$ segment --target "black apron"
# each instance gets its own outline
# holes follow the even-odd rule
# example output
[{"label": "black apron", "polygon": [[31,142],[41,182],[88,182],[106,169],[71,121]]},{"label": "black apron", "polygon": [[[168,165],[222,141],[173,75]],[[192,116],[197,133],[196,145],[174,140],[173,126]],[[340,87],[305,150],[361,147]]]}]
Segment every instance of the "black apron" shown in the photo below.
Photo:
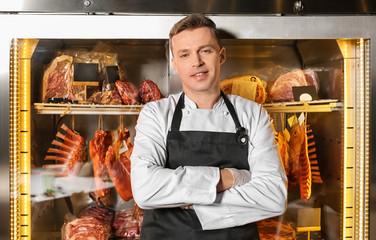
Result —
[{"label": "black apron", "polygon": [[[184,93],[182,93],[177,104],[174,114],[171,127],[167,137],[167,157],[166,168],[175,169],[180,166],[212,166],[222,168],[226,168],[249,169],[248,160],[248,138],[243,127],[241,127],[233,106],[222,91],[221,94],[230,113],[235,123],[237,132],[235,133],[196,131],[179,131],[184,105]],[[238,240],[250,240],[259,239],[257,224],[253,223],[237,227],[214,230],[203,230],[196,214],[194,210],[175,208],[160,208],[162,209],[145,210],[140,239],[143,240],[227,240],[231,239]]]}]

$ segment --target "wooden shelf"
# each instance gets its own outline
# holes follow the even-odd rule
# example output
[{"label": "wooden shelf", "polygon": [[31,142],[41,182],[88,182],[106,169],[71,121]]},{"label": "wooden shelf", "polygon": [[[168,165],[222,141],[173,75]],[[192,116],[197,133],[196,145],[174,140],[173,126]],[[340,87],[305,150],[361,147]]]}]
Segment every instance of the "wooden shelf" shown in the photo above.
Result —
[{"label": "wooden shelf", "polygon": [[[144,105],[111,105],[89,104],[74,104],[66,103],[62,104],[52,103],[35,103],[34,106],[35,111],[39,114],[56,114],[63,115],[67,114],[72,115],[138,115]],[[278,112],[284,113],[305,112],[326,112],[339,111],[343,109],[343,104],[337,100],[329,99],[323,100],[318,100],[306,102],[289,102],[269,103],[261,104],[269,113]]]},{"label": "wooden shelf", "polygon": [[34,106],[35,111],[39,114],[56,114],[63,115],[67,114],[72,115],[138,115],[144,105],[111,105],[89,104],[75,104],[65,103],[61,104],[53,103],[35,103]]},{"label": "wooden shelf", "polygon": [[263,106],[269,113],[276,112],[288,113],[301,112],[326,112],[339,111],[343,109],[343,103],[339,102],[338,101],[338,100],[329,99],[326,99],[322,100],[317,100],[306,102],[287,102],[271,103],[267,103],[263,104]]}]

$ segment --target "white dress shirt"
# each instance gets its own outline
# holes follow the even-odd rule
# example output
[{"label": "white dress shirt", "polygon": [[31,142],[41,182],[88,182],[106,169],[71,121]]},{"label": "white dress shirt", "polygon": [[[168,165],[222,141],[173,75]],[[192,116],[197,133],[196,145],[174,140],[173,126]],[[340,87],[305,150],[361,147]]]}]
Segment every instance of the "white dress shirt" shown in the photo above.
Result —
[{"label": "white dress shirt", "polygon": [[[220,177],[219,168],[204,166],[186,166],[175,169],[165,168],[166,160],[166,142],[173,116],[180,94],[174,94],[164,99],[146,104],[140,113],[136,127],[136,133],[133,152],[131,158],[131,180],[134,199],[141,208],[146,209],[177,207],[193,204],[194,209],[204,230],[225,228],[243,225],[252,222],[283,214],[286,208],[287,190],[287,179],[280,161],[279,153],[274,138],[274,128],[268,114],[259,104],[234,95],[227,95],[231,103],[233,104],[241,125],[245,128],[249,138],[249,148],[248,159],[251,175],[251,181],[241,186],[235,186],[230,189],[220,193],[216,193],[216,186]],[[185,95],[185,107],[182,111],[182,118],[180,131],[195,131],[236,132],[235,124],[222,98],[214,105],[213,109],[198,109],[194,102]]]}]

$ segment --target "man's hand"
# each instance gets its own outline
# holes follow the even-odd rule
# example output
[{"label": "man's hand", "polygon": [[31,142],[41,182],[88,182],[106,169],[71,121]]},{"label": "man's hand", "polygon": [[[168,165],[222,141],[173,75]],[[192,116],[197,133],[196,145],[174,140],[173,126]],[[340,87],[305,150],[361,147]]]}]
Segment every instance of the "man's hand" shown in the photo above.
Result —
[{"label": "man's hand", "polygon": [[217,185],[217,192],[221,192],[231,188],[231,187],[244,185],[244,184],[248,183],[251,179],[251,172],[247,170],[241,170],[233,168],[226,168],[220,170],[220,180]]},{"label": "man's hand", "polygon": [[247,183],[251,180],[251,176],[252,176],[250,171],[248,170],[239,169],[231,168],[226,168],[232,173],[234,180],[233,187],[236,186],[241,186]]},{"label": "man's hand", "polygon": [[217,192],[221,192],[231,188],[233,186],[234,182],[234,177],[230,170],[228,169],[221,169],[220,172],[220,179],[217,185]]},{"label": "man's hand", "polygon": [[194,208],[192,204],[188,205],[182,206],[179,208],[186,209],[194,210]]}]

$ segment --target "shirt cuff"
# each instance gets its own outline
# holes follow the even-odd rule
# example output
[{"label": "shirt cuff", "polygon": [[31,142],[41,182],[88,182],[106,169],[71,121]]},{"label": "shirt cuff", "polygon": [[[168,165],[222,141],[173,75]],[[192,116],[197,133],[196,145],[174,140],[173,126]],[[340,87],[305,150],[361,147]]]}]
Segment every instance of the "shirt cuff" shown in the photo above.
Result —
[{"label": "shirt cuff", "polygon": [[185,175],[184,180],[186,187],[185,195],[186,199],[185,203],[186,202],[190,204],[210,204],[214,202],[216,198],[217,194],[216,188],[220,178],[219,168],[213,167],[196,167],[186,166],[186,177]]},{"label": "shirt cuff", "polygon": [[197,216],[201,224],[203,230],[211,230],[227,228],[236,226],[235,225],[235,221],[233,217],[231,216],[229,207],[224,205],[193,205],[194,209]]}]

